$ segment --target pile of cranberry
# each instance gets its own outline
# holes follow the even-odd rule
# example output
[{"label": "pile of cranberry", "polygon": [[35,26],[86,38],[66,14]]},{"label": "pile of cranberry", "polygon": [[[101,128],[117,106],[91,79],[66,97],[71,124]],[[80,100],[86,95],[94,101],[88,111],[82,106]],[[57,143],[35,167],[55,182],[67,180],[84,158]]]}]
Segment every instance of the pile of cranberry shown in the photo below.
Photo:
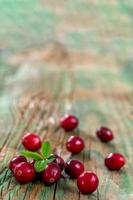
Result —
[{"label": "pile of cranberry", "polygon": [[[95,173],[91,171],[85,171],[84,165],[81,161],[74,159],[69,160],[65,163],[64,159],[59,155],[53,153],[49,142],[42,143],[40,138],[38,135],[31,133],[27,133],[22,139],[22,144],[26,150],[21,151],[20,154],[13,158],[9,163],[9,167],[17,181],[21,183],[27,183],[34,180],[36,176],[41,178],[45,185],[50,185],[56,183],[65,172],[70,178],[77,179],[77,184],[79,191],[85,194],[94,192],[97,188],[99,183],[99,179]],[[122,154],[116,153],[110,153],[105,159],[105,166],[110,170],[118,170],[125,165],[125,160]],[[67,150],[73,154],[77,154],[81,152],[85,147],[84,140],[79,136],[73,135],[75,136],[70,136],[66,143]],[[76,116],[72,115],[66,115],[60,119],[60,127],[64,129],[66,133],[73,130],[78,127],[78,120]],[[103,142],[107,142],[111,141],[114,137],[112,131],[106,127],[102,127],[96,130],[96,134],[99,139]]]}]

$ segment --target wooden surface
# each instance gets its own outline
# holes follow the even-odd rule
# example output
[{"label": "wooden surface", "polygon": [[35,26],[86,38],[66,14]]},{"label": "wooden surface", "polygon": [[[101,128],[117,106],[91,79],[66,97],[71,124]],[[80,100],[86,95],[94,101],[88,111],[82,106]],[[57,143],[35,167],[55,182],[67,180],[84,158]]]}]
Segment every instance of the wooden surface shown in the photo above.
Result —
[{"label": "wooden surface", "polygon": [[[21,1],[15,0],[0,0],[0,80],[0,199],[9,200],[85,200],[133,200],[133,47],[133,36],[132,15],[133,5],[132,1],[116,0],[112,0],[108,1],[104,0],[99,1],[93,0],[74,0],[70,1],[54,0],[40,0],[36,1],[30,0],[25,0]],[[98,190],[91,195],[83,195],[78,192],[75,181],[69,180],[61,180],[55,185],[51,187],[47,187],[38,181],[30,184],[20,185],[15,181],[7,167],[9,159],[21,148],[20,141],[21,137],[28,131],[38,132],[42,139],[51,141],[54,147],[58,148],[66,159],[67,157],[64,142],[69,135],[57,129],[59,117],[67,112],[75,113],[79,117],[80,123],[80,134],[85,138],[86,144],[86,149],[82,154],[75,156],[84,162],[87,170],[93,170],[98,176],[100,180],[100,184]],[[119,172],[109,172],[104,166],[104,158],[108,153],[117,151],[125,155],[127,162],[126,166]],[[105,125],[111,128],[115,135],[115,140],[109,145],[103,144],[96,139],[95,134],[96,128],[102,125]]]}]

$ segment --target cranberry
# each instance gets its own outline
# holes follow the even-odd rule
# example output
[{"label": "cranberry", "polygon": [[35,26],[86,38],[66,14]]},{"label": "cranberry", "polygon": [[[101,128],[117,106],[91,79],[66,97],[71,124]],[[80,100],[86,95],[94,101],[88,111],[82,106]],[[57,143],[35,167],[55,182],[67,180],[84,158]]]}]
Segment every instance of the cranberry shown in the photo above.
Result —
[{"label": "cranberry", "polygon": [[48,165],[42,173],[42,178],[45,184],[48,185],[54,184],[56,182],[60,179],[61,175],[61,171],[59,166],[55,163],[49,163]]},{"label": "cranberry", "polygon": [[56,157],[54,161],[54,163],[58,164],[59,168],[60,166],[61,171],[64,169],[65,163],[62,157],[61,157],[57,155],[55,155]]},{"label": "cranberry", "polygon": [[21,163],[22,162],[27,162],[27,160],[24,156],[18,155],[16,156],[10,160],[9,164],[9,168],[13,171],[17,164]]},{"label": "cranberry", "polygon": [[71,160],[70,161],[66,163],[65,170],[66,173],[72,178],[78,178],[78,176],[82,174],[84,170],[84,165],[81,161],[77,160],[73,160],[75,159]]},{"label": "cranberry", "polygon": [[91,193],[95,191],[97,189],[99,182],[98,178],[95,173],[94,173],[90,171],[85,171],[78,177],[77,182],[77,184],[79,191],[85,194],[87,193]]},{"label": "cranberry", "polygon": [[101,128],[97,129],[96,133],[98,138],[103,142],[109,142],[110,141],[114,138],[113,133],[109,128],[103,127],[99,127]]},{"label": "cranberry", "polygon": [[65,116],[61,118],[60,122],[60,126],[66,131],[68,132],[71,131],[77,127],[79,122],[76,116],[72,115],[67,115],[69,114],[65,115]]},{"label": "cranberry", "polygon": [[113,170],[118,170],[122,167],[123,167],[125,163],[125,159],[124,156],[118,153],[110,153],[105,159],[105,165],[108,169]]},{"label": "cranberry", "polygon": [[35,171],[33,165],[29,164],[31,163],[25,162],[21,162],[23,163],[19,163],[18,166],[17,164],[14,170],[14,175],[17,181],[21,183],[27,183],[31,181],[35,178]]},{"label": "cranberry", "polygon": [[22,139],[22,143],[25,148],[31,151],[35,151],[39,149],[41,146],[41,141],[38,135],[31,133],[27,133]]},{"label": "cranberry", "polygon": [[66,146],[67,150],[74,154],[79,153],[83,150],[85,145],[83,139],[79,136],[71,136],[67,141]]}]

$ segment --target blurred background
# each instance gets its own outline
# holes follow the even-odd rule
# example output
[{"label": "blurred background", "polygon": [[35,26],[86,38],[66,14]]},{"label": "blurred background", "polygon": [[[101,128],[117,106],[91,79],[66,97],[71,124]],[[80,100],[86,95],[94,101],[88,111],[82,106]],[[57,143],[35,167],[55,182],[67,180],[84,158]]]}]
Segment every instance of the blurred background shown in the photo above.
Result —
[{"label": "blurred background", "polygon": [[[133,199],[132,190],[133,177],[132,168],[132,149],[133,139],[132,132],[133,128],[132,124],[133,116],[133,4],[132,0],[31,0],[0,0],[0,126],[1,134],[0,147],[1,151],[0,158],[0,169],[5,168],[12,153],[16,151],[19,147],[20,139],[25,131],[34,131],[39,133],[42,137],[46,135],[45,127],[51,131],[52,124],[59,121],[60,116],[68,111],[76,114],[80,121],[80,128],[84,130],[86,136],[90,135],[94,138],[96,128],[102,125],[106,125],[112,129],[116,134],[114,144],[108,148],[99,144],[94,140],[87,144],[89,149],[94,148],[92,155],[94,162],[91,166],[100,176],[100,194],[102,200],[107,200]],[[115,151],[117,147],[129,160],[126,170],[121,173],[121,177],[117,176],[111,177],[103,167],[103,156],[111,151]],[[28,198],[29,193],[23,194],[19,192],[19,188],[11,189],[13,183],[7,181],[2,184],[7,184],[11,190],[3,197],[7,199],[17,191],[19,200],[22,194]],[[65,193],[62,188],[62,192],[57,192],[64,200],[66,195],[76,195],[77,189],[69,190]],[[53,142],[54,145],[62,144],[63,139],[59,133]],[[45,187],[38,193],[42,196],[48,192]],[[7,188],[6,185],[0,186],[4,192]],[[28,191],[28,185],[22,191]],[[51,132],[46,137],[53,137]],[[92,199],[98,199],[95,194]],[[77,195],[72,197],[77,200]],[[105,183],[108,183],[107,188]],[[37,194],[38,190],[36,186]]]},{"label": "blurred background", "polygon": [[[120,95],[124,92],[127,93],[131,89],[133,73],[133,13],[133,5],[131,0],[112,0],[108,1],[104,0],[98,1],[100,0],[66,0],[68,1],[60,0],[57,1],[53,0],[40,0],[36,1],[32,0],[13,0],[0,0],[0,6],[1,10],[0,15],[0,67],[1,93],[2,95],[2,88],[5,87],[4,92],[5,94],[7,91],[7,98],[1,95],[1,108],[4,112],[13,95],[20,95],[21,92],[29,92],[32,90],[40,89],[47,85],[44,89],[54,87],[53,83],[50,79],[56,74],[60,73],[64,70],[75,71],[76,88],[83,87],[89,90],[102,88],[119,91]],[[64,87],[68,93],[72,83],[64,77],[63,85],[68,81],[67,88]]]}]

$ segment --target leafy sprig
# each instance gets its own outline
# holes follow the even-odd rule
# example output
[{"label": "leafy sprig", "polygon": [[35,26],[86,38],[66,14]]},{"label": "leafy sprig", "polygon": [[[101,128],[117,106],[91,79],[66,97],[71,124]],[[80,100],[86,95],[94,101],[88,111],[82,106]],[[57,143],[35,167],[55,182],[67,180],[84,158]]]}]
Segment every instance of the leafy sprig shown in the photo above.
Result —
[{"label": "leafy sprig", "polygon": [[55,156],[52,153],[52,149],[50,143],[47,141],[43,143],[41,149],[39,153],[38,152],[34,152],[26,150],[20,151],[20,154],[28,158],[31,158],[35,160],[34,167],[36,172],[41,172],[45,169],[48,164],[55,160]]}]

